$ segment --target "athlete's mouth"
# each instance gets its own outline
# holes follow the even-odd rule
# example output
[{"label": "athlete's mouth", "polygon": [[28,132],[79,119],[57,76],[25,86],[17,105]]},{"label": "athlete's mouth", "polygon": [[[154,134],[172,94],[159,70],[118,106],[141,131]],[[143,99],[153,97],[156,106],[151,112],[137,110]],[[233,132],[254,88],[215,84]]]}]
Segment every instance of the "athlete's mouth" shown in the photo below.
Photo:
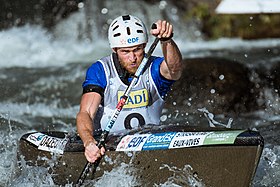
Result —
[{"label": "athlete's mouth", "polygon": [[134,67],[132,68],[137,67],[137,63],[136,62],[132,62],[131,64],[130,62],[130,67]]}]

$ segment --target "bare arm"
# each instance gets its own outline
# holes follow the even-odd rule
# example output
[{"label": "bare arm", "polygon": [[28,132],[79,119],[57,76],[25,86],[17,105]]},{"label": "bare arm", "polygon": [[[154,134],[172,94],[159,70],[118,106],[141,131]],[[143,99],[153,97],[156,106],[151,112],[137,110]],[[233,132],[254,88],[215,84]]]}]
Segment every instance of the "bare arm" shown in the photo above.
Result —
[{"label": "bare arm", "polygon": [[160,20],[156,22],[157,26],[157,29],[152,29],[150,33],[162,39],[167,39],[166,41],[161,41],[161,45],[163,54],[165,59],[162,63],[160,67],[160,71],[161,75],[170,80],[178,80],[181,76],[183,68],[182,61],[182,56],[180,51],[178,47],[175,42],[171,39],[167,38],[170,38],[173,32],[173,27],[169,22]]},{"label": "bare arm", "polygon": [[95,92],[90,92],[92,93],[87,93],[82,96],[80,106],[80,110],[77,115],[76,120],[77,129],[78,133],[82,140],[84,144],[85,150],[85,155],[87,159],[89,162],[93,162],[105,152],[104,148],[100,151],[96,145],[97,142],[95,140],[92,135],[93,133],[93,120],[98,109],[99,105],[101,102],[101,95]]}]

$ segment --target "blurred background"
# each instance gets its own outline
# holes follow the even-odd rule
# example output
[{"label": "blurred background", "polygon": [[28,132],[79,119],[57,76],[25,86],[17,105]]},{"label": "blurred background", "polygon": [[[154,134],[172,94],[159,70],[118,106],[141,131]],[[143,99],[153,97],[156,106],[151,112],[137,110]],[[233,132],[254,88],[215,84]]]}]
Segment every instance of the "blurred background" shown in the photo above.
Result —
[{"label": "blurred background", "polygon": [[[51,130],[71,132],[75,132],[75,118],[78,111],[82,89],[81,85],[87,68],[98,59],[111,53],[107,39],[107,29],[112,20],[120,15],[131,14],[141,18],[148,28],[159,19],[166,19],[174,25],[174,38],[182,53],[185,67],[183,77],[175,83],[169,95],[166,99],[166,105],[161,120],[163,124],[170,125],[179,123],[194,126],[208,126],[208,122],[202,111],[208,111],[214,114],[216,120],[221,123],[228,123],[229,117],[233,119],[232,128],[249,128],[258,130],[265,138],[265,148],[252,186],[278,186],[280,182],[279,162],[280,142],[278,136],[280,132],[280,112],[279,99],[280,79],[279,75],[280,67],[280,13],[280,0],[182,0],[178,1],[164,0],[34,0],[23,1],[19,0],[8,1],[0,0],[0,148],[1,159],[0,164],[0,186],[5,186],[9,184],[13,186],[27,185],[52,185],[51,179],[42,169],[34,168],[28,168],[28,172],[24,174],[17,174],[16,153],[19,138],[26,132]],[[162,55],[159,45],[154,54]],[[150,35],[148,47],[154,39]]]}]

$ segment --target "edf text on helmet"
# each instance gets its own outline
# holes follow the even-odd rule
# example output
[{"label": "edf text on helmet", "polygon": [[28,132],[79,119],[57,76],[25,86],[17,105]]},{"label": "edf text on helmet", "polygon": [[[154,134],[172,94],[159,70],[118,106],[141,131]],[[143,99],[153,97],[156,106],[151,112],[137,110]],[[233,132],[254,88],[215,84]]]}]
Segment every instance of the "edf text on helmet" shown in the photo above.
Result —
[{"label": "edf text on helmet", "polygon": [[135,43],[139,42],[139,37],[134,37],[136,38],[130,38],[126,41],[129,43]]}]

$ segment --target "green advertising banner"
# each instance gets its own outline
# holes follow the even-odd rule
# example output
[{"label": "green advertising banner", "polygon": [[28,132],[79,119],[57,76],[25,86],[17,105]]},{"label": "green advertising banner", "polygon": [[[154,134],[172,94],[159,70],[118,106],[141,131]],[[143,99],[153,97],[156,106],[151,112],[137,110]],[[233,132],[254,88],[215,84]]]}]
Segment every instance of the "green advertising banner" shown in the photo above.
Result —
[{"label": "green advertising banner", "polygon": [[204,140],[203,145],[223,144],[233,144],[237,136],[245,131],[246,130],[236,130],[232,131],[220,131],[213,132],[207,135],[206,136]]}]

